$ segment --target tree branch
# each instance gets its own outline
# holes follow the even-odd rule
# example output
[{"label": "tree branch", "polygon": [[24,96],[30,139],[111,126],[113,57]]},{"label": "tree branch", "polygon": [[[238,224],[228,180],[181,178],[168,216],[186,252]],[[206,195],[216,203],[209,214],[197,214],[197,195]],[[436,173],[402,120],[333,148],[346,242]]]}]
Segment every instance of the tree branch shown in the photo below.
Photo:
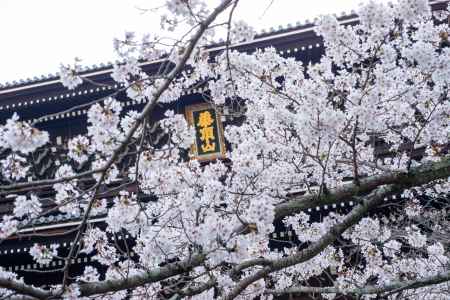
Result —
[{"label": "tree branch", "polygon": [[81,296],[89,296],[98,294],[102,294],[110,292],[114,292],[127,289],[132,289],[147,284],[160,281],[186,272],[202,264],[206,258],[204,255],[196,255],[179,262],[170,263],[164,266],[165,267],[156,268],[140,275],[130,276],[127,278],[116,280],[108,280],[100,282],[81,284],[80,287]]},{"label": "tree branch", "polygon": [[226,300],[232,300],[248,287],[252,283],[268,276],[269,274],[283,269],[306,261],[316,256],[328,246],[338,239],[337,238],[349,228],[359,222],[368,211],[383,202],[384,198],[399,191],[397,185],[386,185],[374,190],[373,192],[366,197],[362,199],[362,203],[354,207],[350,213],[346,216],[342,222],[330,228],[327,233],[322,236],[319,240],[305,249],[286,257],[272,261],[270,265],[263,268],[257,272],[241,280],[230,293],[223,298]]},{"label": "tree branch", "polygon": [[400,281],[384,286],[369,286],[347,290],[343,290],[336,287],[315,287],[303,286],[288,288],[280,290],[267,290],[266,293],[276,295],[290,294],[309,293],[328,294],[332,293],[350,295],[381,294],[394,291],[396,292],[428,286],[450,281],[450,271],[449,271],[433,276],[406,281]]},{"label": "tree branch", "polygon": [[369,193],[380,186],[388,184],[395,184],[400,189],[406,189],[425,184],[438,179],[447,178],[450,174],[450,158],[446,158],[436,163],[427,163],[415,168],[411,168],[410,172],[392,172],[366,178],[360,180],[359,185],[352,183],[335,189],[331,189],[328,194],[318,197],[314,194],[311,195],[291,196],[291,199],[284,203],[277,205],[275,209],[275,218],[280,219],[303,211],[318,206],[337,204],[344,201],[357,200],[357,197]]},{"label": "tree branch", "polygon": [[47,299],[52,296],[52,291],[46,291],[42,289],[31,286],[13,279],[4,278],[0,278],[0,287],[13,291],[23,296],[17,296],[13,299]]}]

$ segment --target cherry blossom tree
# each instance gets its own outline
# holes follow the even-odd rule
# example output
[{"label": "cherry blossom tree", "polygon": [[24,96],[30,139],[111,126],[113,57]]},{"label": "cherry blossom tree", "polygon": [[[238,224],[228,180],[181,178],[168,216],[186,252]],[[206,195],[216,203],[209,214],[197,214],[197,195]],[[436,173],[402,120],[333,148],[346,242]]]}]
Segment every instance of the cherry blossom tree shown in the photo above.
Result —
[{"label": "cherry blossom tree", "polygon": [[[111,77],[122,85],[129,98],[146,102],[142,111],[124,111],[114,96],[91,103],[88,114],[87,135],[74,137],[68,144],[68,157],[76,163],[91,162],[89,171],[77,172],[69,165],[61,165],[52,180],[25,181],[29,165],[29,154],[48,143],[49,134],[36,128],[39,119],[33,124],[21,121],[16,114],[0,128],[0,145],[12,153],[1,162],[3,175],[11,183],[0,187],[2,195],[17,194],[13,214],[4,216],[0,224],[0,239],[6,239],[38,217],[54,212],[80,214],[82,218],[68,255],[60,256],[57,246],[35,245],[29,253],[37,263],[63,260],[62,283],[49,289],[26,285],[18,275],[4,270],[0,272],[0,294],[7,299],[253,299],[273,299],[283,295],[307,295],[333,299],[343,295],[360,299],[450,299],[450,291],[449,118],[450,49],[448,45],[449,25],[434,18],[426,0],[400,0],[393,4],[382,4],[372,1],[359,9],[359,25],[341,26],[334,16],[323,16],[317,21],[316,33],[324,38],[325,53],[318,64],[306,65],[292,58],[284,58],[271,48],[249,54],[233,51],[231,44],[253,38],[254,33],[246,23],[232,19],[239,0],[223,0],[213,9],[200,0],[167,0],[161,19],[162,28],[171,31],[188,28],[187,32],[172,44],[163,65],[156,74],[146,74],[139,65],[139,59],[154,59],[162,56],[166,42],[160,37],[147,35],[140,39],[133,32],[115,41],[115,49],[122,62],[115,65]],[[168,110],[163,121],[154,123],[151,116],[156,104],[179,101],[182,91],[200,83],[208,86],[210,103],[218,108],[233,107],[242,124],[225,127],[225,136],[230,145],[225,159],[205,163],[181,155],[193,143],[194,133],[183,117]],[[103,274],[93,266],[86,266],[81,277],[69,276],[71,261],[82,253],[92,255],[94,260],[108,270]],[[285,243],[281,252],[269,246],[276,221],[295,232],[295,242]],[[351,200],[357,204],[346,213],[332,212],[317,221],[306,211],[319,205],[336,205]],[[70,90],[88,79],[79,75],[80,68],[77,61],[73,66],[61,65],[61,82]],[[219,29],[226,28],[226,50],[211,58],[206,47]],[[52,186],[55,192],[54,207],[45,210],[32,191],[41,186]],[[132,236],[134,243],[126,252],[119,249],[110,236],[124,232]],[[123,175],[117,166],[127,146],[134,149],[132,166]],[[154,143],[149,136],[154,126],[161,128],[167,136],[163,146]],[[106,214],[106,231],[90,225],[89,220],[98,214]],[[389,156],[381,157],[376,154],[373,141],[379,139],[389,148]],[[84,178],[93,178],[95,183],[87,187],[79,183]],[[141,201],[140,195],[151,195],[156,201]],[[109,185],[116,178],[121,178],[119,187]],[[391,204],[392,195],[402,199]],[[134,194],[126,188],[130,186],[136,187]]]}]

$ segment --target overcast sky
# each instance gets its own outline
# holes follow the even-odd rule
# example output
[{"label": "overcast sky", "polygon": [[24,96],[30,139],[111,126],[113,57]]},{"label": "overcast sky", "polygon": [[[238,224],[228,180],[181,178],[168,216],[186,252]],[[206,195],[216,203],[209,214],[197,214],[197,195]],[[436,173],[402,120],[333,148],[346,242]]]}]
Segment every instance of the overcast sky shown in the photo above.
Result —
[{"label": "overcast sky", "polygon": [[[75,57],[81,58],[83,64],[89,65],[116,60],[112,48],[112,39],[116,36],[123,36],[124,31],[153,32],[158,30],[159,18],[151,13],[143,13],[142,8],[153,8],[158,6],[163,0],[18,0],[0,0],[0,30],[1,34],[0,63],[0,83],[57,72],[60,62],[71,63]],[[357,8],[359,3],[366,0],[241,0],[237,17],[242,19],[259,30],[266,28],[275,27],[314,18],[322,14],[347,12]],[[266,11],[267,6],[271,3],[270,8]],[[215,3],[215,0],[206,0]]]}]

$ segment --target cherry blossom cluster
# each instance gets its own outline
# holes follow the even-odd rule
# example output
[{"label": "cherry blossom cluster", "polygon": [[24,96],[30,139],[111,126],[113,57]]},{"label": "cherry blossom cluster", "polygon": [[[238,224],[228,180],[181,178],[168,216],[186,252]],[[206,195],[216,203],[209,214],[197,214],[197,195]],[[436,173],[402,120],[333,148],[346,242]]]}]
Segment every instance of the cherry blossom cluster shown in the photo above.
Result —
[{"label": "cherry blossom cluster", "polygon": [[59,74],[61,79],[62,84],[66,87],[71,90],[74,89],[81,84],[82,84],[83,80],[82,79],[78,74],[81,70],[81,66],[78,64],[78,60],[76,60],[74,66],[67,65],[61,64],[60,66],[60,70]]},{"label": "cherry blossom cluster", "polygon": [[43,245],[35,244],[30,249],[29,253],[37,263],[42,264],[49,264],[57,254],[57,250],[59,246],[55,244],[50,245],[50,247],[47,247]]},{"label": "cherry blossom cluster", "polygon": [[39,130],[31,126],[27,122],[19,121],[19,117],[15,112],[12,117],[8,119],[5,125],[0,127],[0,144],[2,148],[9,149],[16,152],[19,152],[26,155],[34,151],[38,148],[46,144],[49,140],[49,136],[47,132]]}]

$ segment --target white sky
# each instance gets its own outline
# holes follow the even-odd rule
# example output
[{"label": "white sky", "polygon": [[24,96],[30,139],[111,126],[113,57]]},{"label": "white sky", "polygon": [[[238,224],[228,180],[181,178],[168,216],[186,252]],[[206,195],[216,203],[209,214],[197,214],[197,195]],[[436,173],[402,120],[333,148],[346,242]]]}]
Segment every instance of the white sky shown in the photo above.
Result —
[{"label": "white sky", "polygon": [[[159,6],[162,0],[4,0],[0,0],[0,36],[1,40],[0,57],[0,82],[4,82],[57,72],[60,63],[72,63],[75,56],[81,58],[84,65],[89,65],[116,60],[112,48],[112,38],[118,36],[123,36],[124,31],[155,32],[159,27],[159,19],[155,14],[143,12],[137,8],[153,8]],[[314,18],[322,14],[347,12],[358,7],[359,3],[368,0],[275,0],[266,12],[266,8],[273,0],[241,0],[238,9],[236,19],[241,18],[259,30],[278,26]],[[215,0],[206,0],[215,4]]]}]

